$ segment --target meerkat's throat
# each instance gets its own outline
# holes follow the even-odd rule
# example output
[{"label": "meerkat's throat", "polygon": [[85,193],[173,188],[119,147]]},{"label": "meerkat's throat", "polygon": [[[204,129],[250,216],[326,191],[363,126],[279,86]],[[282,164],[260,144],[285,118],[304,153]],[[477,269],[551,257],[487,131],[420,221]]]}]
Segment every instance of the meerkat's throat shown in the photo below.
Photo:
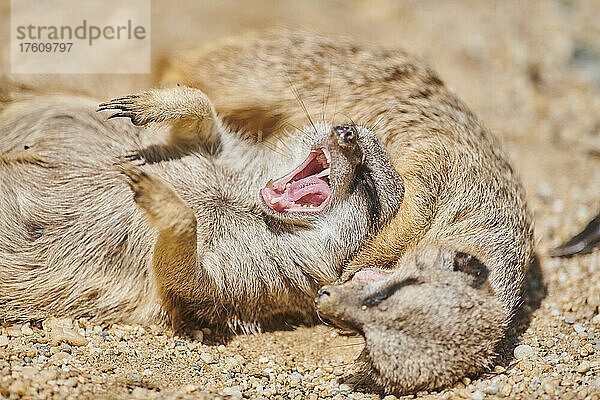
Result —
[{"label": "meerkat's throat", "polygon": [[286,212],[317,213],[323,210],[331,195],[331,188],[329,183],[330,165],[331,159],[329,151],[325,148],[318,148],[312,150],[306,160],[297,168],[286,175],[274,181],[269,181],[261,191],[262,196],[266,206],[277,212]]}]

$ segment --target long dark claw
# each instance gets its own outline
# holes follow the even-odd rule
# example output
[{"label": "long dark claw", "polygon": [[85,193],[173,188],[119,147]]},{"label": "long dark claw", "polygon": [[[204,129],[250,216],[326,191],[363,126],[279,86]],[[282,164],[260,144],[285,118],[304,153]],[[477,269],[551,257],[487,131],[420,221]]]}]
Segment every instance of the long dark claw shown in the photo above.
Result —
[{"label": "long dark claw", "polygon": [[577,254],[586,254],[592,252],[600,243],[600,214],[587,224],[584,230],[563,244],[549,251],[549,256],[560,257],[565,257]]},{"label": "long dark claw", "polygon": [[128,108],[127,105],[133,104],[136,102],[132,99],[137,99],[140,95],[130,95],[118,98],[99,104],[97,111],[101,111],[109,109],[121,109]]},{"label": "long dark claw", "polygon": [[107,120],[120,117],[133,118],[133,113],[127,111],[127,110],[123,110],[125,111],[118,112],[108,117],[107,116]]}]

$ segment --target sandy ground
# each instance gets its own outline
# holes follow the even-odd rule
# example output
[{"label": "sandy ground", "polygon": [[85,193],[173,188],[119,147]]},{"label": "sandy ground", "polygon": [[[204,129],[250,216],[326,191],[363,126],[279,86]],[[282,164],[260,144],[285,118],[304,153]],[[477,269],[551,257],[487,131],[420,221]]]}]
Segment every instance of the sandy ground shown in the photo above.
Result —
[{"label": "sandy ground", "polygon": [[[546,257],[547,250],[581,228],[600,207],[600,1],[406,1],[380,0],[277,2],[259,0],[251,2],[178,2],[174,9],[171,2],[153,3],[153,54],[156,60],[167,52],[232,33],[274,26],[286,26],[351,36],[358,40],[404,47],[428,61],[501,140],[523,180],[536,221],[537,260],[531,267],[527,286],[529,292],[512,337],[514,343],[504,361],[490,373],[440,392],[417,394],[425,398],[600,398],[600,252],[565,260]],[[96,326],[78,319],[70,332],[72,344],[54,345],[48,324],[0,327],[0,397],[63,398],[211,398],[218,394],[228,397],[333,398],[380,398],[379,394],[352,384],[357,378],[353,360],[361,350],[360,338],[342,336],[335,330],[324,326],[237,337],[225,344],[213,343],[211,333],[176,339],[156,327]],[[54,77],[51,84],[93,88],[101,95],[121,94],[152,83],[152,76],[116,77],[110,76]],[[7,0],[0,1],[0,41],[6,43],[8,8]],[[17,80],[45,82],[47,77],[20,76]],[[0,57],[6,71],[6,51]]]}]

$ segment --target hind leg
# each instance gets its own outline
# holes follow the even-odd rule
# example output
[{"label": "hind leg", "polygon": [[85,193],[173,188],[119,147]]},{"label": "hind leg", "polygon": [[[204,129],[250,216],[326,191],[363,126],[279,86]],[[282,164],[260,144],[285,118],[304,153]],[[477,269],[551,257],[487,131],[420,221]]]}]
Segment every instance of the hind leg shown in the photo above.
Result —
[{"label": "hind leg", "polygon": [[129,179],[129,183],[133,191],[136,204],[143,210],[159,234],[153,252],[151,269],[156,284],[159,290],[164,309],[169,315],[174,331],[181,327],[184,302],[198,296],[199,273],[197,259],[197,221],[192,209],[161,179],[136,167],[130,166],[124,168],[124,173]]}]

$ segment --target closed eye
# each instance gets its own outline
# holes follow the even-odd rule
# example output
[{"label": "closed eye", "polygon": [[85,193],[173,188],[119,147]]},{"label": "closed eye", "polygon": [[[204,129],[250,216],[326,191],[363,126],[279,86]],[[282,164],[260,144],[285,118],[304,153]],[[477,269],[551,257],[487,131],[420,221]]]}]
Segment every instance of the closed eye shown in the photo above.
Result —
[{"label": "closed eye", "polygon": [[367,298],[363,301],[362,305],[370,308],[378,305],[384,300],[388,298],[401,288],[411,285],[421,283],[418,279],[414,278],[410,278],[404,280],[400,282],[397,282],[383,288],[378,292],[371,296]]}]

